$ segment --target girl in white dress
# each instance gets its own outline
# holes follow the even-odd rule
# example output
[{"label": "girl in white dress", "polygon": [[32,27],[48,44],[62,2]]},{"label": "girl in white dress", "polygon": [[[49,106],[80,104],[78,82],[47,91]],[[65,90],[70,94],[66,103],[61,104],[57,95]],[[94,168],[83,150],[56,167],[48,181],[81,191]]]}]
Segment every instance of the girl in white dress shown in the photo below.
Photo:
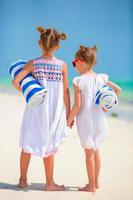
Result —
[{"label": "girl in white dress", "polygon": [[61,34],[54,29],[44,29],[42,26],[37,28],[41,35],[40,36],[39,45],[42,50],[42,56],[30,61],[25,65],[23,70],[16,77],[13,81],[13,85],[20,91],[19,83],[28,73],[32,73],[41,85],[46,87],[48,91],[46,95],[42,104],[38,106],[32,107],[26,106],[21,127],[20,136],[20,146],[22,150],[20,158],[20,177],[18,187],[22,188],[27,186],[27,173],[30,160],[31,154],[39,156],[43,158],[45,168],[46,178],[46,185],[45,190],[47,191],[64,190],[64,185],[60,186],[56,184],[53,179],[54,159],[54,155],[57,151],[59,146],[66,137],[66,120],[68,115],[70,111],[70,99],[68,86],[67,73],[67,67],[64,61],[58,59],[54,57],[54,53],[59,47],[60,39],[65,40],[67,36],[63,33]]},{"label": "girl in white dress", "polygon": [[81,146],[84,148],[86,157],[86,167],[88,175],[88,179],[89,183],[84,187],[79,189],[83,191],[94,192],[95,188],[99,188],[98,179],[100,168],[100,159],[99,148],[101,143],[104,139],[107,131],[107,126],[105,116],[103,110],[99,107],[94,104],[94,97],[96,93],[102,86],[106,84],[113,88],[118,96],[121,89],[115,84],[109,81],[108,80],[108,75],[104,74],[96,74],[92,69],[96,62],[96,46],[90,48],[81,46],[80,47],[75,56],[75,61],[74,59],[73,64],[76,69],[81,75],[73,79],[74,91],[74,104],[71,112],[68,118],[67,125],[72,128],[73,121],[75,116],[77,117],[77,129],[81,143]]}]

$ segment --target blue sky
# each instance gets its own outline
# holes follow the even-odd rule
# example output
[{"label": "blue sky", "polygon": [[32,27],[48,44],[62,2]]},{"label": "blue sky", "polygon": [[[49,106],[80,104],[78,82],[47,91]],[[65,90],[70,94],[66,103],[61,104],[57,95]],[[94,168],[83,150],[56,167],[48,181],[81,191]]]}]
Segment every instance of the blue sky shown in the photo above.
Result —
[{"label": "blue sky", "polygon": [[132,22],[133,18],[132,9],[132,4],[131,0],[113,0],[109,1],[105,0],[53,0],[0,0],[0,19],[1,23],[0,28],[0,37],[1,49],[0,58],[1,62],[0,73],[0,78],[4,78],[9,76],[7,70],[9,65],[16,60],[21,58],[29,60],[41,55],[41,52],[37,44],[39,38],[39,34],[36,30],[36,26],[41,25],[47,28],[49,27],[53,27],[61,32],[66,32],[69,38],[65,41],[61,41],[61,48],[56,54],[56,56],[66,61],[68,65],[69,77],[73,78],[76,74],[75,70],[72,68],[71,61],[80,44],[90,46],[96,44],[98,49],[98,63],[95,67],[96,72],[108,73],[111,79],[118,80],[133,80],[132,41],[132,35],[133,31]]}]

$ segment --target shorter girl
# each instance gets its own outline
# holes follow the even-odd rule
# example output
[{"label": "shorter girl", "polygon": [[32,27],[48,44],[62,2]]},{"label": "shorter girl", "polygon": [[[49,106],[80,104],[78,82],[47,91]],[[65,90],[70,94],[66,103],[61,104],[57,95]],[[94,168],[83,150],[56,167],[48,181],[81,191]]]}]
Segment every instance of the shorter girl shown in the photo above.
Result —
[{"label": "shorter girl", "polygon": [[98,106],[94,105],[94,98],[97,91],[105,84],[113,88],[116,94],[119,95],[121,90],[117,85],[109,81],[108,80],[108,75],[104,74],[96,74],[92,69],[96,62],[96,50],[97,52],[96,46],[92,47],[86,47],[80,46],[80,48],[77,52],[75,56],[75,60],[73,61],[73,65],[76,69],[81,75],[73,79],[74,89],[74,104],[71,112],[68,118],[67,125],[71,127],[75,116],[77,116],[77,128],[81,143],[81,146],[84,148],[86,157],[86,166],[88,177],[89,183],[85,187],[78,189],[82,191],[95,192],[95,189],[99,187],[98,179],[100,170],[100,157],[99,148],[101,143],[104,139],[106,134],[107,128],[105,116],[103,110]]}]

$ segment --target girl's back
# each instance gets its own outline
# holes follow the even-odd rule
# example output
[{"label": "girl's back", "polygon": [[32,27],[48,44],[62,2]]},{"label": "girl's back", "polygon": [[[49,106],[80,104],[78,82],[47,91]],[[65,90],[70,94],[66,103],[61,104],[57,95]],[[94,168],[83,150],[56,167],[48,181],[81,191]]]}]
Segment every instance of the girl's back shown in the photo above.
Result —
[{"label": "girl's back", "polygon": [[40,58],[35,59],[33,63],[34,63],[34,70],[33,74],[34,76],[43,87],[43,85],[47,88],[48,92],[45,100],[47,103],[47,108],[49,112],[49,125],[50,127],[53,122],[53,118],[56,112],[57,108],[59,109],[58,103],[60,105],[60,109],[64,103],[63,100],[63,76],[62,72],[63,68],[63,61],[53,57],[51,59],[43,58],[40,57]]},{"label": "girl's back", "polygon": [[73,81],[75,85],[77,85],[81,91],[81,95],[82,99],[81,109],[87,108],[87,106],[90,110],[90,107],[96,106],[94,104],[94,99],[96,92],[97,91],[104,85],[105,85],[108,79],[108,75],[104,74],[98,74],[94,77],[90,75],[85,74],[78,77],[75,77]]},{"label": "girl's back", "polygon": [[66,138],[66,115],[63,97],[63,75],[62,71],[64,62],[54,57],[50,59],[40,57],[33,61],[34,68],[33,75],[38,81],[41,85],[46,87],[48,91],[44,99],[43,103],[39,106],[34,108],[30,108],[26,106],[22,124],[21,131],[20,144],[27,152],[35,154],[41,156],[45,157],[51,154],[56,152],[59,145],[62,139]]},{"label": "girl's back", "polygon": [[93,149],[97,149],[104,138],[106,131],[106,122],[103,110],[99,107],[94,104],[94,98],[97,90],[101,87],[106,83],[108,79],[108,75],[104,74],[99,74],[95,77],[85,74],[75,78],[74,79],[73,81],[76,86],[78,86],[81,92],[81,107],[79,112],[77,116],[77,122],[78,132],[82,142],[82,146],[88,148],[89,146],[93,148]]}]

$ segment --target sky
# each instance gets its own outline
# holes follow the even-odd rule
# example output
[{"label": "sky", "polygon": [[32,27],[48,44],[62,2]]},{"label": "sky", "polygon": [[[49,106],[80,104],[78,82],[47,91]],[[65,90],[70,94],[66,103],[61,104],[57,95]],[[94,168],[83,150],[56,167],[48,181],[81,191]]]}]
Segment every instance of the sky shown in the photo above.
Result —
[{"label": "sky", "polygon": [[0,58],[1,62],[0,73],[0,79],[9,77],[8,70],[10,64],[19,59],[23,59],[28,60],[33,59],[41,55],[41,50],[38,46],[39,34],[35,28],[40,25],[46,28],[54,28],[61,32],[65,32],[68,37],[66,41],[61,41],[60,48],[55,55],[66,62],[68,66],[69,76],[70,80],[77,74],[73,68],[71,62],[73,60],[74,56],[80,45],[90,46],[95,45],[98,47],[97,58],[98,62],[94,69],[98,73],[105,73],[109,74],[110,79],[116,80],[127,81],[133,80],[133,61],[132,56],[133,28],[132,24],[133,16],[132,12],[133,4],[131,0],[109,0],[111,1],[103,0],[50,0],[0,0],[0,39],[1,49]]}]

